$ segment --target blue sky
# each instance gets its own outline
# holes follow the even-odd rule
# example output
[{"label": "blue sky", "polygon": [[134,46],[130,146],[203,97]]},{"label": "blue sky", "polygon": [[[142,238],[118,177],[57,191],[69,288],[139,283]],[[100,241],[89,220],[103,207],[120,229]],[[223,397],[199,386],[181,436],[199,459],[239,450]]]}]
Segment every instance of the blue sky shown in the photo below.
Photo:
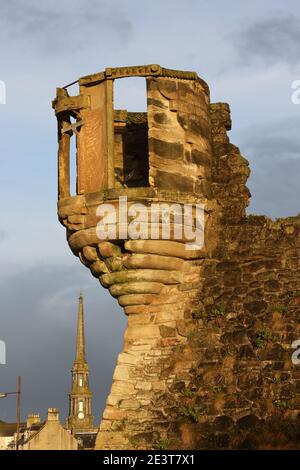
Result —
[{"label": "blue sky", "polygon": [[[291,83],[300,77],[300,20],[297,1],[236,1],[157,0],[61,1],[55,5],[51,1],[12,0],[0,3],[0,79],[6,83],[7,103],[0,106],[0,157],[1,161],[0,186],[1,215],[0,224],[0,338],[7,343],[7,366],[0,365],[0,389],[12,389],[20,372],[24,383],[23,413],[40,412],[43,416],[48,406],[58,406],[65,416],[74,350],[75,324],[78,292],[82,286],[85,294],[88,354],[90,360],[92,385],[95,394],[94,407],[95,418],[99,418],[110,383],[117,352],[121,350],[126,318],[117,304],[70,252],[66,242],[64,229],[58,223],[56,213],[56,123],[51,106],[56,86],[62,86],[84,75],[102,70],[106,67],[158,63],[166,67],[196,71],[210,86],[211,100],[228,102],[231,106],[233,126],[230,137],[250,162],[252,171],[249,186],[253,196],[249,212],[266,214],[275,217],[299,213],[300,140],[299,135],[300,107],[291,102]],[[143,110],[145,105],[145,93],[143,80],[123,80],[116,90],[115,107]],[[0,401],[0,419],[14,420],[15,404],[12,398]]]}]

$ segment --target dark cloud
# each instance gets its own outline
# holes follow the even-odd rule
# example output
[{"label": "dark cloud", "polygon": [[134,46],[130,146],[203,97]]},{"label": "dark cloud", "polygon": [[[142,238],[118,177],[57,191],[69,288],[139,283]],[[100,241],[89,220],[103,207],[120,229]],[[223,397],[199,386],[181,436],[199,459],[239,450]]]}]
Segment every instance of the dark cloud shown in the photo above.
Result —
[{"label": "dark cloud", "polygon": [[257,62],[267,65],[275,63],[285,63],[294,66],[298,64],[300,59],[299,55],[300,35],[300,20],[294,16],[284,13],[278,13],[268,18],[264,18],[246,26],[233,35],[232,39],[236,48],[239,64],[250,65]]},{"label": "dark cloud", "polygon": [[[22,412],[24,418],[29,412],[38,412],[44,415],[48,407],[53,406],[59,407],[63,417],[66,417],[71,380],[70,371],[74,358],[76,330],[77,301],[80,288],[84,290],[87,352],[91,373],[91,386],[94,393],[94,414],[98,422],[110,387],[117,354],[122,348],[124,327],[126,320],[124,313],[118,306],[116,300],[109,295],[80,263],[74,259],[74,266],[68,267],[57,266],[49,268],[43,267],[36,267],[7,278],[0,281],[0,340],[5,341],[7,350],[7,365],[0,365],[0,391],[13,389],[16,385],[16,378],[20,373],[23,383]],[[0,400],[0,420],[15,420],[16,403],[13,396],[4,400]]]},{"label": "dark cloud", "polygon": [[0,27],[0,37],[5,44],[12,47],[15,41],[21,49],[29,46],[28,53],[31,54],[33,50],[38,49],[47,55],[54,53],[58,55],[70,54],[75,51],[80,51],[94,44],[99,44],[99,48],[102,44],[112,43],[116,40],[123,44],[129,42],[132,36],[132,24],[120,2],[115,3],[104,0],[91,0],[87,1],[79,0],[62,0],[55,4],[44,3],[36,0],[12,0],[8,2],[2,2],[1,6]]},{"label": "dark cloud", "polygon": [[249,212],[264,214],[274,217],[293,215],[300,213],[300,187],[299,183],[300,167],[300,148],[299,119],[295,118],[290,118],[285,120],[271,123],[271,124],[253,127],[244,132],[240,140],[240,147],[243,153],[250,162],[251,172],[251,176],[248,185],[252,194],[252,200]]}]

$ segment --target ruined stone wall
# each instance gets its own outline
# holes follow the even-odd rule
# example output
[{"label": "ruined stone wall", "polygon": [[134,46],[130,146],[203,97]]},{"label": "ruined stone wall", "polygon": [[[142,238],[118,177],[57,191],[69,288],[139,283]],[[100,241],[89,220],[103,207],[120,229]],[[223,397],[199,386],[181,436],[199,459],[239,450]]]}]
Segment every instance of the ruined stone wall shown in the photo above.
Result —
[{"label": "ruined stone wall", "polygon": [[274,222],[267,218],[251,216],[235,226],[231,224],[220,226],[220,244],[214,254],[216,258],[209,260],[203,268],[204,281],[190,311],[186,313],[186,327],[189,331],[187,345],[179,354],[180,362],[189,357],[194,363],[189,372],[189,382],[179,381],[175,384],[176,392],[170,392],[169,399],[179,406],[176,413],[177,435],[173,442],[174,447],[182,445],[186,448],[299,448],[300,368],[292,363],[292,342],[300,338],[300,273],[299,269],[300,239],[300,217]]},{"label": "ruined stone wall", "polygon": [[226,132],[231,126],[229,107],[225,103],[211,104],[212,130],[214,152],[213,156],[212,191],[222,209],[217,234],[218,243],[208,259],[203,263],[201,272],[203,281],[189,310],[185,312],[186,343],[178,352],[176,363],[190,360],[189,380],[178,380],[166,394],[166,401],[175,404],[173,417],[176,421],[169,429],[167,440],[161,440],[165,445],[177,447],[206,449],[249,448],[300,448],[300,367],[292,363],[292,343],[300,338],[300,217],[290,217],[275,221],[263,216],[244,216],[250,194],[245,184],[249,175],[248,163],[240,154],[238,149],[230,143]]},{"label": "ruined stone wall", "polygon": [[[230,109],[226,103],[210,104],[208,86],[193,73],[167,70],[155,65],[137,68],[134,73],[147,75],[148,112],[147,117],[149,169],[143,171],[137,150],[130,163],[142,174],[143,187],[136,181],[132,187],[119,181],[104,188],[90,168],[88,173],[99,186],[99,191],[84,191],[76,196],[66,197],[65,189],[59,201],[59,219],[67,229],[68,242],[72,251],[119,303],[128,317],[123,350],[118,357],[112,385],[101,421],[96,443],[97,449],[159,448],[187,449],[299,447],[300,409],[300,366],[292,363],[292,342],[300,337],[300,216],[274,221],[263,216],[246,216],[246,209],[250,196],[246,183],[250,172],[248,163],[237,147],[230,143],[227,133],[231,126]],[[185,239],[177,240],[172,231],[170,239],[114,240],[100,242],[96,231],[98,207],[108,202],[118,208],[119,196],[127,196],[129,207],[139,201],[150,208],[152,202],[184,204],[202,203],[205,207],[205,243],[202,249],[191,251],[185,249]],[[113,163],[119,179],[124,179],[124,128],[127,118],[123,120],[123,134],[118,131],[115,116],[114,159],[105,163],[104,168],[111,168]],[[128,71],[120,68],[82,79],[81,84],[87,97],[93,82],[108,95],[112,86],[103,81],[113,73],[123,77]],[[67,143],[63,139],[60,143],[62,175],[65,179],[67,165],[66,154]],[[142,139],[145,146],[145,122],[135,136],[130,136],[132,147],[135,138]],[[107,116],[111,115],[112,103],[103,103]],[[82,133],[78,143],[84,147],[86,134]],[[87,103],[77,100],[85,109],[84,116],[88,116]],[[97,166],[104,157],[102,153],[97,156]],[[113,153],[109,143],[103,142],[109,151]],[[112,120],[107,128],[111,135]],[[58,100],[57,108],[65,110]],[[82,151],[83,169],[86,162]],[[123,225],[118,218],[116,225]]]},{"label": "ruined stone wall", "polygon": [[[228,448],[299,448],[300,402],[300,368],[292,363],[292,343],[300,337],[300,216],[274,221],[263,216],[244,216],[250,193],[245,186],[249,171],[248,164],[229,140],[221,125],[216,135],[212,183],[214,193],[223,203],[217,231],[217,245],[212,249],[210,258],[186,262],[198,270],[193,284],[187,279],[179,287],[167,293],[169,304],[161,306],[135,307],[131,312],[125,339],[124,354],[119,357],[112,390],[100,429],[115,430],[116,447],[124,445],[124,434],[129,436],[129,445],[134,448],[194,448],[205,449]],[[104,434],[102,444],[112,445],[110,438]],[[215,114],[217,108],[224,112],[224,105],[216,105],[211,107]],[[159,267],[157,256],[154,260],[152,267]],[[129,398],[123,400],[119,398],[125,395]]]}]

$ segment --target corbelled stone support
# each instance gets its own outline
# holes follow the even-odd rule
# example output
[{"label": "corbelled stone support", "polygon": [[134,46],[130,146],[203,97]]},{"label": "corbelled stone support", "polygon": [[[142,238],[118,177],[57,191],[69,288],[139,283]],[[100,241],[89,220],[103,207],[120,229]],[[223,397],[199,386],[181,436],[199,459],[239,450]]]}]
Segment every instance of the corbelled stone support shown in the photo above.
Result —
[{"label": "corbelled stone support", "polygon": [[[135,202],[143,203],[149,209],[149,221],[144,228],[151,230],[150,216],[151,204],[162,203],[177,204],[177,210],[184,206],[179,202],[184,198],[187,202],[192,203],[198,200],[192,195],[167,192],[150,188],[148,189],[129,189],[121,191],[116,190],[90,196],[77,196],[77,202],[71,205],[69,200],[59,202],[59,213],[63,224],[70,230],[68,239],[71,249],[99,280],[103,287],[107,288],[123,308],[128,317],[128,321],[123,352],[119,355],[114,375],[112,388],[106,404],[97,440],[97,448],[136,448],[135,439],[139,439],[139,448],[153,448],[155,441],[166,437],[167,430],[163,419],[168,417],[170,427],[172,422],[172,404],[160,405],[165,394],[179,381],[184,381],[188,386],[191,361],[189,357],[184,359],[179,348],[185,345],[193,328],[190,318],[186,319],[186,313],[190,312],[202,282],[202,273],[205,256],[211,243],[197,250],[188,250],[184,240],[178,241],[174,239],[175,227],[173,222],[170,230],[171,240],[154,239],[134,240],[100,241],[97,236],[97,210],[104,204],[115,205],[118,215],[119,203],[118,195],[127,195],[128,211]],[[206,230],[211,226],[212,205],[207,202],[205,214]],[[157,224],[158,232],[161,236],[162,223],[161,217]],[[119,214],[115,223],[117,234],[120,227]]]}]

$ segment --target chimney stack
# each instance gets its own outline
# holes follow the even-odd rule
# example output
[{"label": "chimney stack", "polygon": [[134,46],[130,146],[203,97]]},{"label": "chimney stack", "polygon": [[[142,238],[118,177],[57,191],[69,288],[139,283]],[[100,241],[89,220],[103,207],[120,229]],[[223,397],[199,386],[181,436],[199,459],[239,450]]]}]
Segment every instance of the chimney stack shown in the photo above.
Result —
[{"label": "chimney stack", "polygon": [[47,421],[59,421],[59,412],[57,408],[49,408],[48,410]]},{"label": "chimney stack", "polygon": [[40,415],[38,414],[28,414],[27,421],[27,428],[30,428],[33,424],[40,423]]}]

